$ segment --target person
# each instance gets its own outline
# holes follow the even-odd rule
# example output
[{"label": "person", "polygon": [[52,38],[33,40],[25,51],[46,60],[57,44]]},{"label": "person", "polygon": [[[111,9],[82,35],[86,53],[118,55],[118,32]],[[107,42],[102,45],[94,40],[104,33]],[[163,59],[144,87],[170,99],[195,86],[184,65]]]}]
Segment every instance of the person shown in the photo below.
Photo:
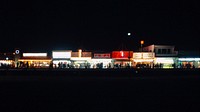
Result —
[{"label": "person", "polygon": [[49,67],[51,70],[53,67],[53,62],[51,60]]},{"label": "person", "polygon": [[59,62],[58,64],[58,68],[60,68],[61,67],[61,63]]},{"label": "person", "polygon": [[194,69],[195,67],[193,64],[192,68]]},{"label": "person", "polygon": [[29,65],[27,61],[26,64],[27,68],[29,68]]},{"label": "person", "polygon": [[19,62],[17,62],[17,68],[19,68]]}]

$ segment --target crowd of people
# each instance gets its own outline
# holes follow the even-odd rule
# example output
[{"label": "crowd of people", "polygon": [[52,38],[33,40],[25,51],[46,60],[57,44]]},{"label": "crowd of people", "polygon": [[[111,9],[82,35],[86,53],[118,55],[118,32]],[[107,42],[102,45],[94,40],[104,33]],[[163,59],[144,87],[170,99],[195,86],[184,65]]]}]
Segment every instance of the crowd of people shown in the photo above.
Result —
[{"label": "crowd of people", "polygon": [[[5,68],[9,69],[16,68],[45,68],[64,69],[79,68],[83,68],[87,69],[88,68],[95,69],[99,69],[108,68],[106,69],[113,68],[136,68],[140,69],[151,68],[164,68],[162,63],[152,64],[153,65],[149,64],[142,64],[140,63],[133,67],[134,66],[132,66],[128,63],[127,63],[124,65],[120,63],[118,63],[111,65],[111,63],[107,64],[108,65],[103,65],[103,63],[99,63],[93,64],[92,65],[89,63],[83,63],[77,64],[69,63],[71,64],[67,63],[60,62],[57,64],[52,63],[54,62],[50,62],[50,64],[48,66],[44,67],[40,66],[36,66],[32,65],[27,62],[17,62],[16,66],[14,63],[8,64],[4,63],[0,63],[0,68],[6,69]],[[186,68],[188,69],[192,68],[196,68],[195,67],[194,65],[189,63],[184,64],[180,64],[176,65],[175,63],[170,65],[170,68]]]}]

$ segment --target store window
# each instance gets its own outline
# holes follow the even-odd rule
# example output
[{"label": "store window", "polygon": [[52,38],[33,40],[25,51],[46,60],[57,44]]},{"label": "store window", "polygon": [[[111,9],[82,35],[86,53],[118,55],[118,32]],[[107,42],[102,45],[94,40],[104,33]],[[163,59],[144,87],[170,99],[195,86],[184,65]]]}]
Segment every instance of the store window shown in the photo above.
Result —
[{"label": "store window", "polygon": [[171,54],[171,50],[169,49],[167,49],[167,54]]},{"label": "store window", "polygon": [[158,49],[158,54],[161,54],[161,49]]},{"label": "store window", "polygon": [[167,49],[162,49],[162,54],[166,54],[167,53]]}]

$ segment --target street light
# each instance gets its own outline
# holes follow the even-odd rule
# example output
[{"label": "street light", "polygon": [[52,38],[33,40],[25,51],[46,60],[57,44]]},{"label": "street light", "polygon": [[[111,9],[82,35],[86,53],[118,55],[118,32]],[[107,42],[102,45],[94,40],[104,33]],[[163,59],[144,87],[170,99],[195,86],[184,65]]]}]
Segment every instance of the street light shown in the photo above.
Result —
[{"label": "street light", "polygon": [[[130,48],[129,51],[129,57],[128,55],[129,63],[129,68],[131,65],[131,59],[130,52]],[[126,34],[130,37],[131,35],[130,31],[129,33]]]},{"label": "street light", "polygon": [[141,51],[142,53],[143,49],[142,47],[144,43],[144,40],[142,40],[140,41],[141,47]]}]

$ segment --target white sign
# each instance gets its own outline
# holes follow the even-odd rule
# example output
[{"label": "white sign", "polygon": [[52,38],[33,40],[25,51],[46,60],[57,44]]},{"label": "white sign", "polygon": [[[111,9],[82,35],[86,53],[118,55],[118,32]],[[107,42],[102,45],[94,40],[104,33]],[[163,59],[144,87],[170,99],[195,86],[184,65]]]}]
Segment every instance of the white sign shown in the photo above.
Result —
[{"label": "white sign", "polygon": [[138,59],[142,58],[142,53],[133,53],[133,57],[134,59]]},{"label": "white sign", "polygon": [[63,58],[61,59],[71,58],[71,52],[69,51],[63,51],[61,52],[52,52],[53,59],[54,58]]},{"label": "white sign", "polygon": [[46,57],[47,55],[47,53],[23,53],[23,57]]},{"label": "white sign", "polygon": [[154,53],[143,53],[143,58],[146,58],[144,59],[149,58],[154,58]]},{"label": "white sign", "polygon": [[136,59],[149,59],[152,58],[150,59],[154,58],[154,53],[133,53],[133,58]]},{"label": "white sign", "polygon": [[174,63],[174,59],[172,58],[156,58],[155,63],[166,63],[173,64]]}]

